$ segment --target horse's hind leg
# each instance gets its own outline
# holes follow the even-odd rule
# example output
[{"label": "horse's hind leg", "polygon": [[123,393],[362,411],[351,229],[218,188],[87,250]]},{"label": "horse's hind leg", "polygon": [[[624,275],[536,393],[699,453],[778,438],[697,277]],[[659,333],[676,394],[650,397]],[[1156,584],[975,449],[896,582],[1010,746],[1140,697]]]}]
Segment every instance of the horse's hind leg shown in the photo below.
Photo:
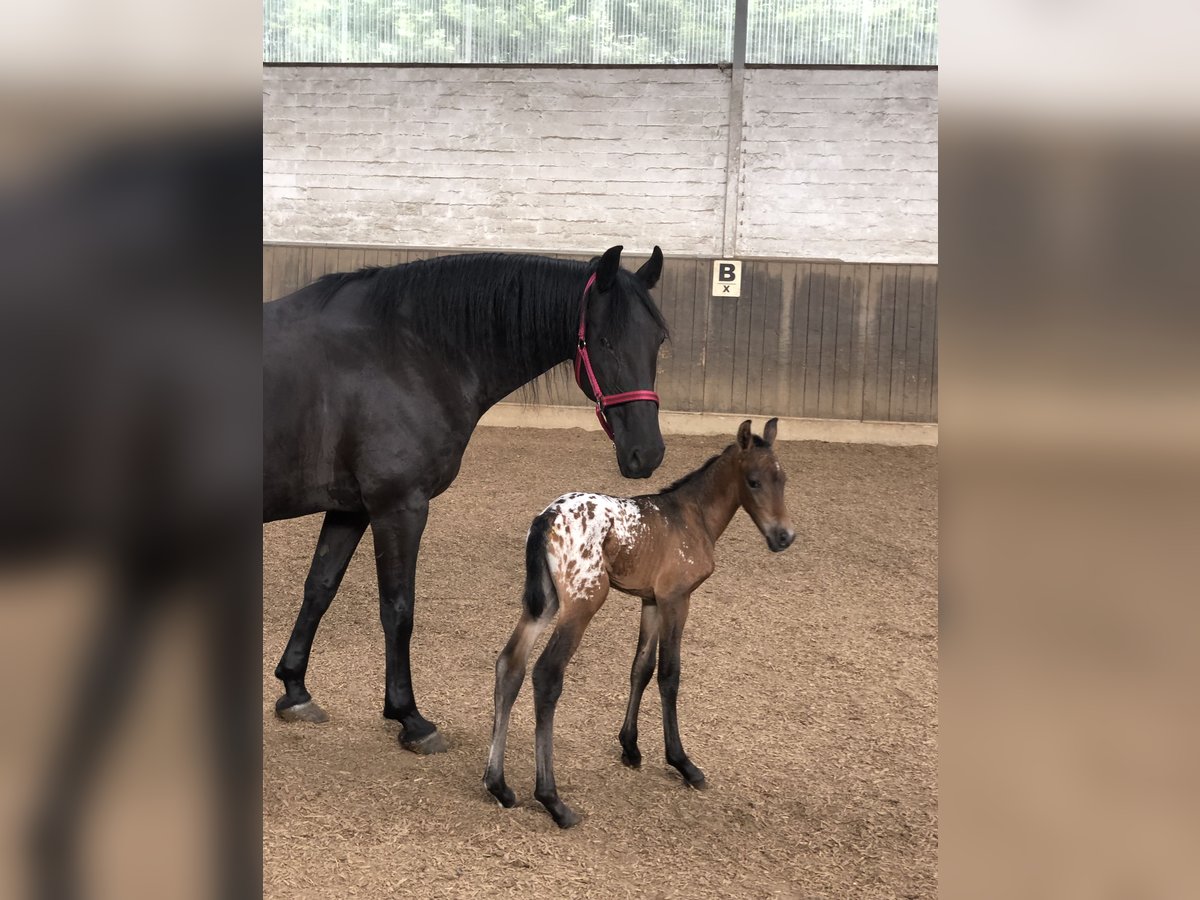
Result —
[{"label": "horse's hind leg", "polygon": [[561,828],[571,827],[580,821],[580,817],[559,799],[553,771],[553,721],[557,702],[561,694],[565,669],[578,647],[588,623],[608,594],[608,584],[606,576],[590,596],[563,602],[558,625],[534,667],[533,677],[536,721],[536,777],[535,796],[544,806]]},{"label": "horse's hind leg", "polygon": [[640,766],[642,759],[638,746],[638,717],[643,694],[654,672],[659,632],[659,613],[654,601],[643,601],[637,652],[632,665],[630,678],[631,688],[625,720],[619,736],[623,750],[622,761],[627,765],[635,768]]},{"label": "horse's hind leg", "polygon": [[367,514],[330,511],[326,514],[308,576],[305,581],[303,601],[286,648],[274,674],[284,682],[285,692],[276,703],[276,714],[288,721],[324,722],[329,717],[312,699],[304,684],[311,649],[319,623],[332,602],[351,559],[368,523]]},{"label": "horse's hind leg", "polygon": [[504,757],[511,710],[523,682],[530,650],[553,616],[555,610],[549,609],[538,619],[525,612],[505,647],[497,657],[494,699],[495,705],[493,736],[487,765],[484,775],[484,785],[503,807],[510,808],[516,805],[516,797],[504,780]]}]

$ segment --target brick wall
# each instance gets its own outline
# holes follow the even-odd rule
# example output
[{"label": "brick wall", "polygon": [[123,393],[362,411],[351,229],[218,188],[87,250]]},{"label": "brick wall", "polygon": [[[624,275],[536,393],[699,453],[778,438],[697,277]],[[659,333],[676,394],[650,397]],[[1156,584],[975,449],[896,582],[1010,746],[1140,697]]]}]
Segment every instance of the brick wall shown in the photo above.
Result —
[{"label": "brick wall", "polygon": [[937,262],[937,72],[906,70],[750,69],[746,74],[737,235],[738,254],[752,256],[831,258],[858,261],[921,263]]},{"label": "brick wall", "polygon": [[[385,244],[419,247],[480,247],[594,253],[616,242],[642,252],[658,242],[669,255],[721,256],[724,227],[730,75],[717,69],[590,69],[267,67],[264,71],[264,238],[268,241]],[[748,70],[738,208],[738,246],[726,254],[923,263],[936,261],[936,71]]]}]

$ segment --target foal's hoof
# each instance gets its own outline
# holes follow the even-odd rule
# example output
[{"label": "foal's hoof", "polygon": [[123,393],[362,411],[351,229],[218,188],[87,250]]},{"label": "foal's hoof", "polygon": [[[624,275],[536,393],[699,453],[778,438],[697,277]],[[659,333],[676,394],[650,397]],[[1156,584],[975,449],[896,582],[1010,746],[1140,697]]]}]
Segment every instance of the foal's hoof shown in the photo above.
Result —
[{"label": "foal's hoof", "polygon": [[276,705],[276,715],[285,722],[305,722],[317,724],[326,723],[329,719],[328,714],[313,700],[281,708],[279,704],[286,700],[284,696]]},{"label": "foal's hoof", "polygon": [[568,829],[580,823],[583,817],[564,804],[559,803],[556,808],[547,807],[548,811],[560,829]]},{"label": "foal's hoof", "polygon": [[418,739],[408,739],[403,732],[399,736],[399,742],[403,748],[420,755],[429,755],[446,752],[449,747],[439,731],[436,730]]},{"label": "foal's hoof", "polygon": [[489,785],[485,779],[484,785],[489,792],[503,808],[509,809],[517,807],[518,803],[515,793],[506,784],[502,783],[497,786]]}]

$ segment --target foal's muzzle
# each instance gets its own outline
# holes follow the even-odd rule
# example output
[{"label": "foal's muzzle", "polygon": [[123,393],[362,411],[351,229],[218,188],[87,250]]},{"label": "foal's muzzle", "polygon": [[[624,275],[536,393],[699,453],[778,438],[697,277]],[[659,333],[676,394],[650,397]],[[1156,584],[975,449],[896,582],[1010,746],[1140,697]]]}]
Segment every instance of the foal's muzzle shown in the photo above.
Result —
[{"label": "foal's muzzle", "polygon": [[772,529],[767,533],[766,538],[769,549],[774,552],[780,552],[791,546],[795,538],[795,532],[790,528],[777,527]]}]

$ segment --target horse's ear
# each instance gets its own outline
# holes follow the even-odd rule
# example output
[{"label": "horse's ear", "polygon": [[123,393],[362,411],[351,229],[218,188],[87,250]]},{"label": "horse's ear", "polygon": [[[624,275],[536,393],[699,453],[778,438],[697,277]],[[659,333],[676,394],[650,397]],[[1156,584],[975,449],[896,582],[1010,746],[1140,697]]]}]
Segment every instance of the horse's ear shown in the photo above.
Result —
[{"label": "horse's ear", "polygon": [[663,263],[663,256],[660,247],[656,245],[650,258],[636,273],[647,289],[652,289],[657,283],[661,275]]},{"label": "horse's ear", "polygon": [[596,283],[600,291],[607,292],[611,287],[619,270],[621,253],[623,249],[623,245],[617,245],[608,249],[601,258],[596,271]]},{"label": "horse's ear", "polygon": [[741,425],[737,433],[737,442],[744,451],[750,447],[752,438],[752,425],[751,420],[747,419]]},{"label": "horse's ear", "polygon": [[765,425],[763,433],[763,441],[769,446],[773,445],[777,434],[778,418],[772,418]]}]

